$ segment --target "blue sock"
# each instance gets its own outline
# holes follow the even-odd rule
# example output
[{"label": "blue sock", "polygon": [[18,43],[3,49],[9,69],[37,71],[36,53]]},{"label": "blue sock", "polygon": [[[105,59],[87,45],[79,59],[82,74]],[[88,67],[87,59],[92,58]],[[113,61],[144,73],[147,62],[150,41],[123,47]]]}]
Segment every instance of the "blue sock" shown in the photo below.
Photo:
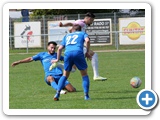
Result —
[{"label": "blue sock", "polygon": [[84,94],[87,95],[88,95],[89,91],[89,87],[90,83],[88,75],[84,76],[82,78],[83,81],[82,84],[84,90]]},{"label": "blue sock", "polygon": [[58,86],[56,82],[54,81],[51,82],[51,87],[55,89],[56,91],[58,87]]},{"label": "blue sock", "polygon": [[66,80],[67,80],[67,77],[63,76],[59,79],[57,90],[57,92],[59,92],[64,88]]}]

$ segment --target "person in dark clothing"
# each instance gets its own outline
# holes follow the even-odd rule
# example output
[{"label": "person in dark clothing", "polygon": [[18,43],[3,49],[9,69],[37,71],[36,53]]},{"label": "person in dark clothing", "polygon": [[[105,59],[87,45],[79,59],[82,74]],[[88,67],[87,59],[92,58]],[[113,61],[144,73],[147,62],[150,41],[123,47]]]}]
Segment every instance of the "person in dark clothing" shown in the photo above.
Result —
[{"label": "person in dark clothing", "polygon": [[22,9],[21,12],[22,18],[22,22],[29,22],[29,10],[27,9]]}]

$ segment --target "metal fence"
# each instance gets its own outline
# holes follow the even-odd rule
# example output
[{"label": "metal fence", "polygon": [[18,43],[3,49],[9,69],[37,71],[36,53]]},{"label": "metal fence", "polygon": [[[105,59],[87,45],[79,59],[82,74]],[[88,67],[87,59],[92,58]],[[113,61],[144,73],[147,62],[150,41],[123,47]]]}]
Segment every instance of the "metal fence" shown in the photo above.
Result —
[{"label": "metal fence", "polygon": [[[138,14],[134,14],[124,13],[95,13],[96,17],[96,19],[111,19],[112,27],[111,25],[111,30],[112,44],[104,46],[105,45],[101,45],[92,47],[93,49],[98,50],[113,50],[130,49],[144,49],[145,47],[145,45],[144,44],[138,45],[128,45],[124,46],[119,44],[119,35],[120,31],[119,30],[119,18],[123,18],[140,17],[145,17],[145,12],[139,12]],[[48,34],[49,36],[48,29],[48,21],[54,21],[73,20],[82,19],[85,17],[84,14],[68,14],[66,15],[58,15],[42,16],[38,16],[34,17],[30,16],[29,21],[31,22],[35,21],[33,22],[39,21],[41,25],[41,34],[38,36],[41,36],[41,42],[42,46],[40,49],[42,49],[46,50],[46,46],[48,42]],[[14,28],[14,22],[21,22],[22,20],[22,18],[9,18],[9,46],[10,50],[22,50],[22,48],[14,48],[14,40],[16,36],[14,36],[15,29]],[[30,50],[34,49],[32,48],[29,48],[26,44],[27,47],[25,49],[27,50],[27,54]],[[35,49],[39,49],[40,48],[34,48]]]}]

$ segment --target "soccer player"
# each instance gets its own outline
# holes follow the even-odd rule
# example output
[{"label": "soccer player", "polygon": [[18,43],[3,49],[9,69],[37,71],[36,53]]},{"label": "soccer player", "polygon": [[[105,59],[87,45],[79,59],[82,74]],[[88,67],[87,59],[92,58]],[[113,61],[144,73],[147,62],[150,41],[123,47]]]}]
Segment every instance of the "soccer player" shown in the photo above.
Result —
[{"label": "soccer player", "polygon": [[[64,70],[63,75],[60,79],[58,85],[58,89],[56,95],[54,96],[54,100],[57,101],[58,101],[60,96],[60,92],[62,89],[65,83],[65,82],[69,76],[73,65],[77,65],[76,66],[80,71],[82,78],[82,82],[84,93],[84,98],[85,100],[89,100],[89,83],[90,85],[89,77],[87,73],[87,66],[88,68],[85,58],[85,56],[90,59],[91,59],[90,52],[89,54],[90,46],[90,41],[88,36],[85,32],[81,31],[81,26],[77,24],[78,25],[73,25],[72,29],[72,33],[70,33],[65,36],[64,37],[57,51],[57,59],[52,61],[53,62],[57,62],[61,59],[60,58],[62,51],[62,49],[65,48],[64,57]],[[84,56],[83,50],[84,42],[86,43],[86,55]]]},{"label": "soccer player", "polygon": [[[93,13],[88,12],[87,14],[86,12],[85,18],[82,20],[77,20],[73,23],[68,23],[62,24],[62,22],[59,23],[59,26],[62,27],[72,26],[76,24],[79,24],[81,27],[83,32],[84,30],[85,32],[86,27],[91,25],[93,23],[95,16]],[[93,75],[94,73],[93,80],[107,80],[107,78],[99,76],[98,67],[98,57],[97,53],[96,53],[91,50],[89,51],[91,56],[92,56],[91,63],[93,70]],[[86,50],[84,46],[84,48],[84,53]],[[72,27],[71,29],[68,31],[71,31]]]},{"label": "soccer player", "polygon": [[[13,67],[19,64],[24,63],[28,63],[34,61],[40,61],[43,67],[45,73],[45,77],[44,79],[47,84],[56,90],[57,90],[59,80],[63,73],[62,69],[59,67],[55,67],[54,69],[50,70],[49,71],[49,67],[50,67],[52,63],[51,61],[55,59],[57,59],[57,53],[55,52],[57,44],[57,43],[53,41],[49,41],[51,42],[48,42],[48,47],[47,45],[48,52],[41,52],[31,57],[25,58],[25,59],[13,62],[12,65]],[[66,80],[63,87],[64,88],[69,92],[75,92],[76,90],[71,84],[68,80]],[[61,93],[62,94],[66,94],[66,91],[62,90]],[[62,56],[60,56],[60,60],[62,60],[65,58]]]}]

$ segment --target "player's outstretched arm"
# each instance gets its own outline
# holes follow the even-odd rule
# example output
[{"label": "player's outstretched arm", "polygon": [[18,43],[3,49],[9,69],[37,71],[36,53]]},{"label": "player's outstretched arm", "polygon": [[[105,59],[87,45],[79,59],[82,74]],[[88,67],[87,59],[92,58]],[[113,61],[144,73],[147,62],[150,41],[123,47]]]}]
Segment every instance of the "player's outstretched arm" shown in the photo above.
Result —
[{"label": "player's outstretched arm", "polygon": [[13,62],[11,65],[13,67],[19,64],[23,63],[27,63],[33,61],[32,57],[27,57],[29,58],[25,58],[25,59]]},{"label": "player's outstretched arm", "polygon": [[59,24],[59,27],[64,27],[73,26],[73,23],[67,23],[63,24],[61,21]]}]

